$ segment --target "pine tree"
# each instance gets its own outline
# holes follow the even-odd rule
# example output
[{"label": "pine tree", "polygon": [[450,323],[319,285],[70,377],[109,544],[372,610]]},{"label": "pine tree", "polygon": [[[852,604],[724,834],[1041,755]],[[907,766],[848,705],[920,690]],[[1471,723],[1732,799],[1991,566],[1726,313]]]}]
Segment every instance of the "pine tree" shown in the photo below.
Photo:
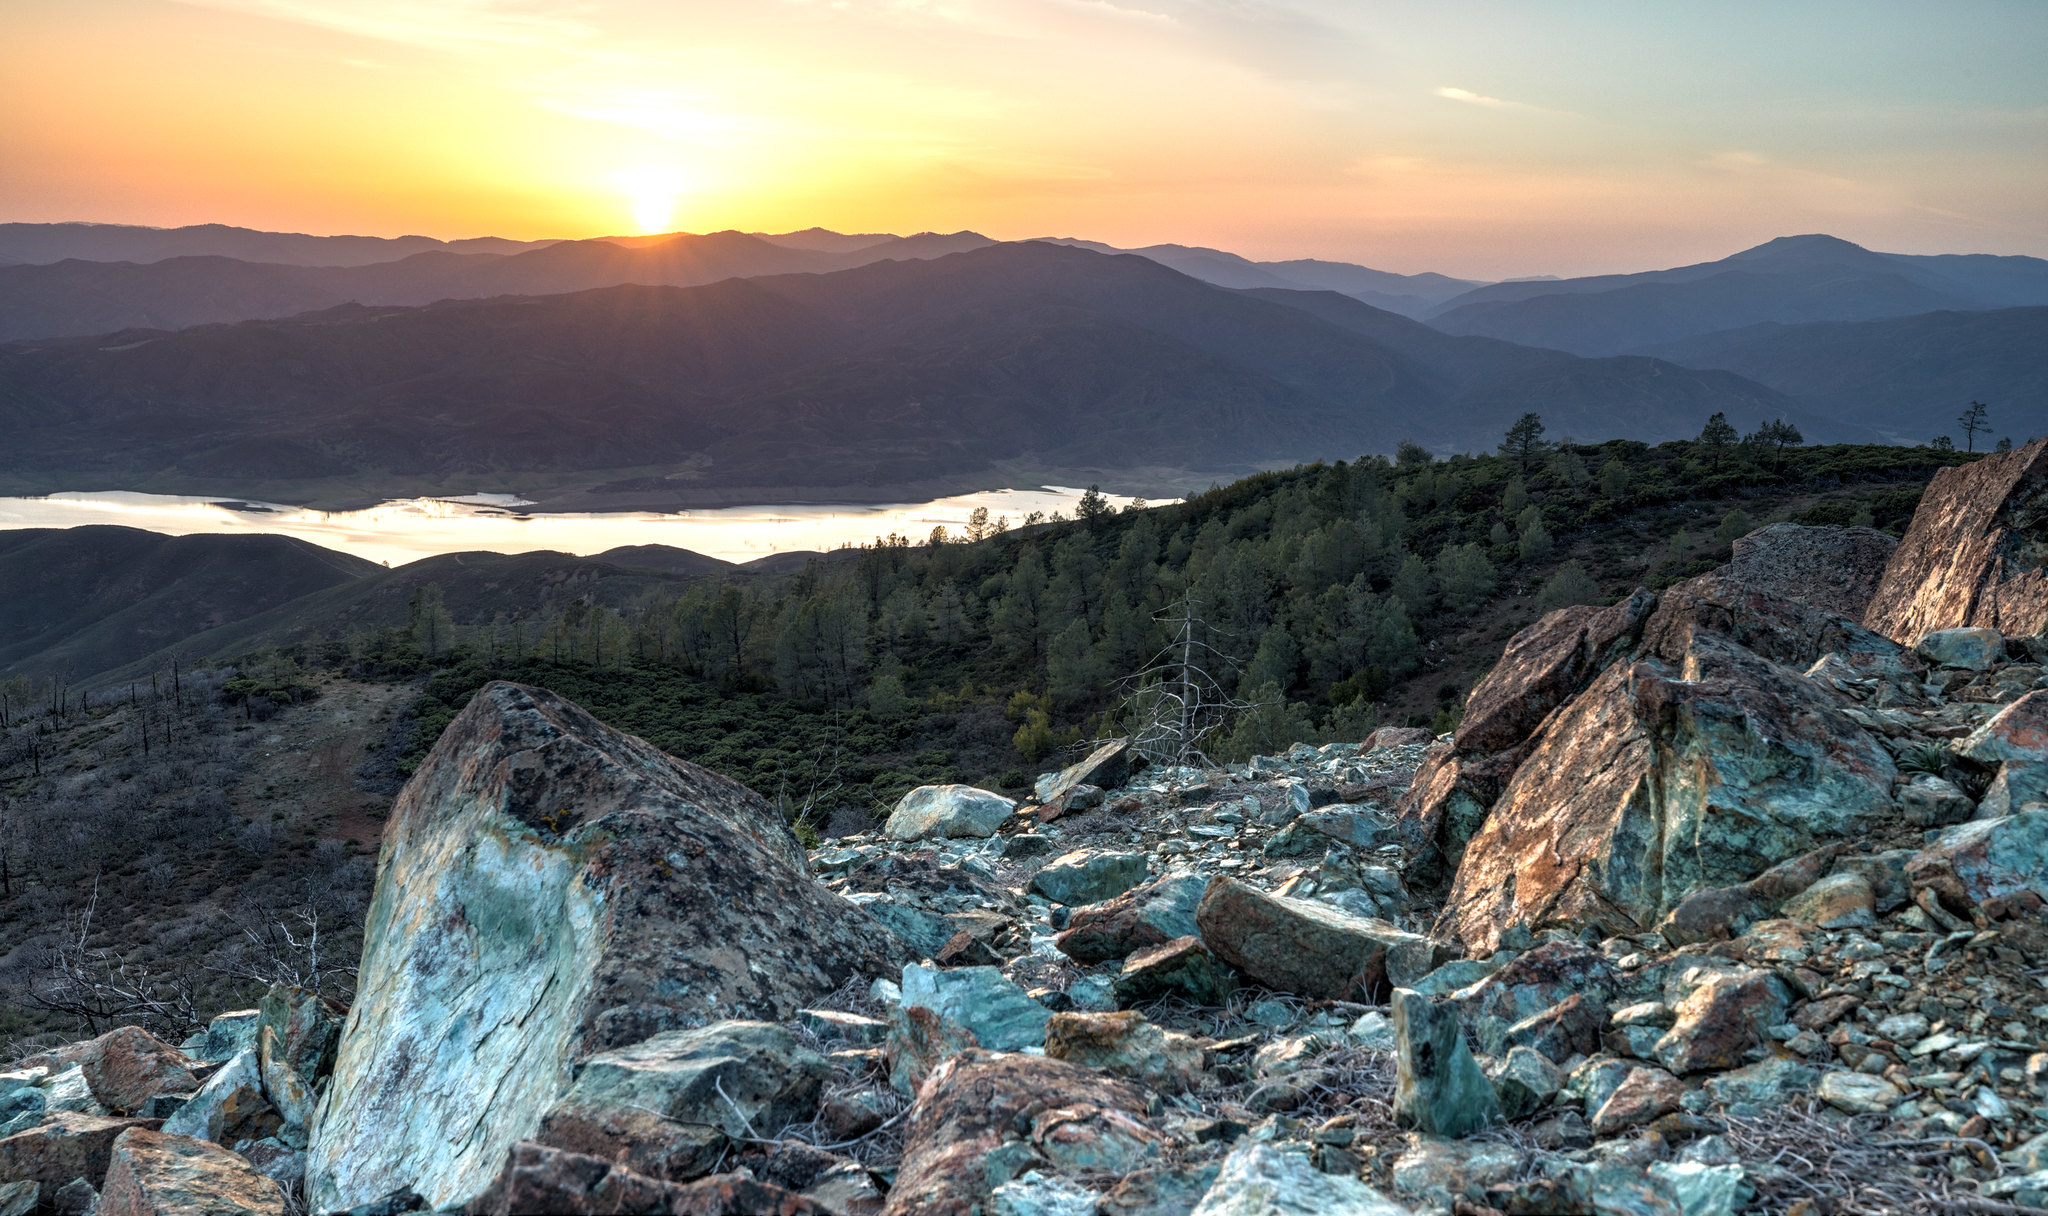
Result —
[{"label": "pine tree", "polygon": [[1542,438],[1545,428],[1538,413],[1529,412],[1522,415],[1508,430],[1499,450],[1501,455],[1516,460],[1521,470],[1526,473],[1531,469],[1536,458],[1548,449],[1549,445]]},{"label": "pine tree", "polygon": [[1972,400],[1957,420],[1966,434],[1966,451],[1974,452],[1974,436],[1980,432],[1988,432],[1987,416],[1988,408],[1985,403]]}]

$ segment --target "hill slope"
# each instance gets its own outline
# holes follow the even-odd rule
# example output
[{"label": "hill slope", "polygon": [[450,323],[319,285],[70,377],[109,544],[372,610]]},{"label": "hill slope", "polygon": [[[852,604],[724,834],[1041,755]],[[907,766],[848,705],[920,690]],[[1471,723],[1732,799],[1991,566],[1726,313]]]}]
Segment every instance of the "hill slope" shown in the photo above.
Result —
[{"label": "hill slope", "polygon": [[[1660,363],[1487,352],[1540,375],[1522,382],[1471,377],[1463,343],[1429,348],[1400,317],[1375,321],[1414,337],[1405,352],[1370,334],[1364,321],[1339,325],[1300,307],[1209,286],[1146,260],[1025,242],[923,261],[886,261],[838,274],[771,276],[683,289],[619,287],[555,296],[444,303],[414,310],[348,307],[286,320],[0,348],[0,416],[14,431],[2,470],[23,476],[331,477],[371,467],[406,476],[667,467],[693,471],[695,486],[879,487],[1028,459],[1048,468],[1101,469],[1171,466],[1214,473],[1391,448],[1404,436],[1439,448],[1489,446],[1523,409],[1546,408],[1554,431],[1582,434],[1608,428],[1648,441],[1690,434],[1716,409],[1745,426],[1793,408],[1786,398],[1736,377]],[[1837,428],[1809,417],[1815,438]]]},{"label": "hill slope", "polygon": [[126,527],[98,525],[77,528],[0,531],[0,616],[0,675],[29,671],[81,679],[157,651],[206,630],[254,616],[282,604],[383,570],[376,564],[288,537],[263,535],[199,535],[173,537]]},{"label": "hill slope", "polygon": [[176,257],[217,256],[256,262],[306,266],[354,266],[394,260],[429,250],[505,254],[546,246],[552,241],[521,241],[490,237],[446,241],[420,236],[389,238],[358,236],[321,236],[263,231],[220,224],[203,224],[172,228],[74,222],[70,223],[0,223],[0,263],[44,264],[76,259],[105,262],[153,262]]},{"label": "hill slope", "polygon": [[1830,236],[1784,237],[1717,261],[1653,272],[1537,282],[1492,284],[1458,295],[1425,317],[1431,324],[1453,334],[1489,336],[1586,355],[1616,354],[1712,332],[1768,322],[1787,324],[1873,319],[1955,309],[1988,309],[2048,303],[2048,261],[2033,258],[1960,255],[1927,257],[1879,253]]}]

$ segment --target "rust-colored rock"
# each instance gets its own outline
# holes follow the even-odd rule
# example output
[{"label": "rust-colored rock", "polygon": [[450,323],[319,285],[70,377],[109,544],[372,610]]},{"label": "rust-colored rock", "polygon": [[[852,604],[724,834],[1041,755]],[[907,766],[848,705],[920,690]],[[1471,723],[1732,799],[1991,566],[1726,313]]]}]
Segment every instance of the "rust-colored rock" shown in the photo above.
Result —
[{"label": "rust-colored rock", "polygon": [[1387,957],[1389,949],[1427,944],[1427,939],[1382,920],[1355,916],[1315,901],[1274,896],[1223,875],[1210,880],[1196,913],[1203,940],[1218,958],[1271,988],[1317,999],[1378,999],[1389,991]]},{"label": "rust-colored rock", "polygon": [[41,1203],[48,1204],[56,1189],[78,1177],[97,1188],[105,1178],[114,1142],[130,1128],[156,1129],[162,1121],[120,1118],[61,1112],[47,1116],[39,1126],[0,1140],[0,1180],[37,1182]]},{"label": "rust-colored rock", "polygon": [[85,1043],[74,1055],[96,1100],[115,1112],[130,1113],[138,1111],[149,1098],[157,1094],[189,1094],[199,1089],[199,1082],[190,1070],[198,1065],[178,1048],[160,1040],[138,1026],[119,1027]]},{"label": "rust-colored rock", "polygon": [[1844,715],[1833,692],[1705,630],[1692,629],[1677,668],[1652,660],[1611,667],[1559,712],[1464,854],[1441,925],[1476,951],[1492,951],[1510,926],[1583,928],[1626,934],[1647,929],[1696,889],[1746,882],[1768,866],[1810,851],[1826,840],[1854,838],[1893,813],[1890,789],[1896,765],[1875,739]]},{"label": "rust-colored rock", "polygon": [[1725,567],[1666,589],[1642,631],[1640,655],[1682,664],[1695,632],[1710,631],[1771,661],[1802,671],[1826,654],[1836,653],[1854,667],[1920,666],[1919,661],[1889,639],[1862,627],[1854,620],[1805,602],[1773,593],[1741,580]]},{"label": "rust-colored rock", "polygon": [[1490,756],[1464,755],[1451,743],[1440,744],[1427,751],[1412,781],[1395,806],[1395,833],[1404,850],[1403,878],[1410,883],[1434,887],[1448,881],[1462,858],[1463,850],[1482,825],[1489,809],[1512,778],[1532,745],[1527,742]]},{"label": "rust-colored rock", "polygon": [[1470,1021],[1492,1016],[1513,1025],[1556,1008],[1576,994],[1603,1004],[1616,993],[1616,975],[1607,960],[1597,951],[1575,943],[1549,942],[1523,953],[1456,998],[1462,1015]]},{"label": "rust-colored rock", "polygon": [[1148,1121],[1146,1092],[1136,1085],[1066,1061],[1026,1055],[992,1053],[976,1049],[948,1059],[928,1081],[908,1122],[904,1157],[885,1210],[892,1216],[975,1216],[993,1188],[1034,1168],[1044,1174],[1125,1173],[1158,1157],[1169,1143]]},{"label": "rust-colored rock", "polygon": [[2041,568],[2048,553],[2048,438],[2010,452],[1988,456],[1974,463],[1937,471],[1923,496],[1911,524],[1863,617],[1865,627],[1909,646],[1925,633],[1946,628],[1989,627],[2011,637],[2032,636],[2048,628],[2048,573]]},{"label": "rust-colored rock", "polygon": [[256,1170],[247,1160],[223,1147],[207,1141],[137,1128],[126,1130],[114,1143],[95,1214],[104,1216],[284,1216],[284,1197],[277,1183]]},{"label": "rust-colored rock", "polygon": [[316,1209],[349,1208],[409,1185],[434,1206],[459,1206],[496,1178],[512,1143],[533,1138],[544,1115],[568,1087],[573,1061],[681,1026],[732,1016],[782,1020],[852,978],[894,973],[904,960],[900,939],[855,905],[810,878],[803,850],[773,806],[744,786],[611,729],[552,692],[493,682],[451,723],[397,801],[385,835],[358,986],[308,1156],[308,1196]]},{"label": "rust-colored rock", "polygon": [[1495,665],[1471,692],[1453,741],[1460,752],[1489,756],[1525,741],[1549,713],[1581,689],[1607,665],[1627,652],[1658,601],[1652,593],[1640,588],[1628,598],[1609,607],[1577,606],[1555,610],[1516,634]]},{"label": "rust-colored rock", "polygon": [[1203,884],[1199,877],[1185,873],[1170,875],[1144,883],[1110,899],[1073,909],[1067,928],[1056,937],[1057,948],[1080,963],[1091,964],[1122,959],[1136,951],[1156,946],[1196,932],[1194,913]]},{"label": "rust-colored rock", "polygon": [[1638,1067],[1631,1070],[1592,1116],[1591,1125],[1597,1135],[1609,1135],[1650,1122],[1659,1117],[1680,1109],[1686,1087],[1671,1074],[1655,1068]]},{"label": "rust-colored rock", "polygon": [[719,1174],[689,1183],[665,1182],[603,1159],[523,1141],[511,1147],[498,1178],[463,1209],[470,1216],[526,1216],[543,1212],[568,1216],[610,1216],[621,1213],[660,1213],[669,1216],[830,1216],[830,1208],[783,1187],[735,1174]]},{"label": "rust-colored rock", "polygon": [[1675,1024],[1655,1043],[1655,1057],[1668,1069],[1679,1074],[1709,1070],[1725,1070],[1741,1065],[1748,1047],[1767,1040],[1768,1029],[1784,1022],[1791,998],[1783,983],[1770,973],[1747,969],[1707,976],[1674,1006]]},{"label": "rust-colored rock", "polygon": [[1361,751],[1369,752],[1384,747],[1424,745],[1434,742],[1435,736],[1429,729],[1420,727],[1382,726],[1371,732],[1361,744]]},{"label": "rust-colored rock", "polygon": [[1734,541],[1731,561],[1719,572],[1731,579],[1778,598],[1799,601],[1852,621],[1860,620],[1881,582],[1899,541],[1870,527],[1810,526],[1775,522]]}]

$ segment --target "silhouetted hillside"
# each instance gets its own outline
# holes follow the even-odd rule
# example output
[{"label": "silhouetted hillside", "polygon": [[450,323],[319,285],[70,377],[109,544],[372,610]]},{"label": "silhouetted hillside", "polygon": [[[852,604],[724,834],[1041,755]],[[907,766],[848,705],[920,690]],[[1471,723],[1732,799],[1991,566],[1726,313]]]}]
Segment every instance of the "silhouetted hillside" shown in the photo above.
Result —
[{"label": "silhouetted hillside", "polygon": [[562,293],[623,284],[687,286],[768,274],[833,271],[891,258],[930,258],[991,243],[974,233],[888,237],[858,248],[836,252],[797,247],[731,231],[700,236],[684,234],[652,240],[564,241],[509,255],[432,250],[370,265],[327,267],[250,263],[220,256],[174,257],[145,264],[70,260],[48,265],[0,266],[0,341],[97,334],[132,328],[178,329],[204,324],[284,317],[345,303],[417,306],[441,300]]},{"label": "silhouetted hillside", "polygon": [[383,570],[373,563],[287,537],[268,535],[197,535],[174,537],[115,525],[0,531],[0,651],[0,675],[23,671],[80,679],[152,653],[198,633],[250,617],[299,598]]},{"label": "silhouetted hillside", "polygon": [[389,238],[358,236],[320,236],[262,231],[220,224],[203,224],[171,228],[74,222],[74,223],[0,223],[0,263],[46,264],[72,259],[106,262],[153,262],[175,257],[220,256],[252,262],[305,266],[354,266],[389,261],[432,250],[473,253],[508,254],[549,245],[551,241],[520,241],[491,237],[446,241],[420,236]]},{"label": "silhouetted hillside", "polygon": [[1337,292],[1379,308],[1411,317],[1422,316],[1436,306],[1477,286],[1475,282],[1432,273],[1404,275],[1347,263],[1312,259],[1260,262],[1221,250],[1166,244],[1124,250],[1098,242],[1061,237],[1048,241],[1106,253],[1128,253],[1147,258],[1206,282],[1237,289],[1327,290]]},{"label": "silhouetted hillside", "polygon": [[345,307],[295,319],[0,347],[0,413],[14,440],[0,456],[9,472],[130,476],[153,473],[240,479],[367,470],[407,476],[668,466],[694,470],[696,486],[881,486],[1027,459],[1062,469],[1169,467],[1224,473],[1274,463],[1390,449],[1403,437],[1444,448],[1490,448],[1513,417],[1539,405],[1562,434],[1610,429],[1647,441],[1689,435],[1716,409],[1745,427],[1792,404],[1738,378],[1649,361],[1591,361],[1488,350],[1490,358],[1525,360],[1530,382],[1469,376],[1461,346],[1429,347],[1397,317],[1380,322],[1410,335],[1410,353],[1294,306],[1209,286],[1149,261],[1024,242],[925,261],[886,261],[838,274],[773,276],[685,289],[618,287],[558,296],[443,303],[419,309]]},{"label": "silhouetted hillside", "polygon": [[1769,385],[1814,406],[1863,421],[1902,442],[1923,442],[1935,434],[1950,434],[1962,442],[1952,423],[1964,404],[1975,399],[1989,405],[1994,434],[2020,439],[2048,432],[2048,306],[1987,311],[1945,312],[1867,322],[1759,326],[1698,337],[1652,349],[1651,353],[1691,367],[1725,369]]},{"label": "silhouetted hillside", "polygon": [[1784,237],[1714,262],[1648,273],[1488,285],[1451,299],[1424,319],[1448,333],[1489,336],[1586,355],[1617,354],[1702,334],[1768,322],[1854,321],[1951,309],[1987,309],[2048,303],[2048,260],[1980,255],[1927,257],[1878,253],[1831,236]]}]

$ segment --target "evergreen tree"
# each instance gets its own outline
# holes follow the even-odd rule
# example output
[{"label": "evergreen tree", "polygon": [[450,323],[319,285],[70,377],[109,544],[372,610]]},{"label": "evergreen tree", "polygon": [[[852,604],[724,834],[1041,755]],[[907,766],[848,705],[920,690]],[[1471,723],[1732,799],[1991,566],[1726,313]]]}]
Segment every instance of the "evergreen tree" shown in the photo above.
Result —
[{"label": "evergreen tree", "polygon": [[1599,603],[1600,595],[1598,585],[1576,560],[1568,560],[1562,564],[1538,594],[1538,608],[1546,612],[1569,606]]},{"label": "evergreen tree", "polygon": [[1478,544],[1445,545],[1436,564],[1436,582],[1446,605],[1454,611],[1467,611],[1493,593],[1497,574]]},{"label": "evergreen tree", "polygon": [[1603,497],[1618,502],[1627,497],[1631,482],[1631,473],[1628,464],[1616,457],[1603,465],[1598,476],[1600,490]]},{"label": "evergreen tree", "polygon": [[1974,438],[1978,432],[1988,432],[1987,414],[1989,409],[1985,403],[1972,400],[1957,420],[1966,435],[1966,451],[1974,453]]},{"label": "evergreen tree", "polygon": [[1710,467],[1717,471],[1723,466],[1729,449],[1739,440],[1739,433],[1733,425],[1728,422],[1723,412],[1716,412],[1711,415],[1697,440],[1707,456]]},{"label": "evergreen tree", "polygon": [[1518,468],[1525,473],[1531,470],[1535,461],[1548,447],[1542,437],[1545,429],[1539,415],[1533,411],[1524,414],[1509,428],[1499,449],[1500,454],[1516,461]]}]

